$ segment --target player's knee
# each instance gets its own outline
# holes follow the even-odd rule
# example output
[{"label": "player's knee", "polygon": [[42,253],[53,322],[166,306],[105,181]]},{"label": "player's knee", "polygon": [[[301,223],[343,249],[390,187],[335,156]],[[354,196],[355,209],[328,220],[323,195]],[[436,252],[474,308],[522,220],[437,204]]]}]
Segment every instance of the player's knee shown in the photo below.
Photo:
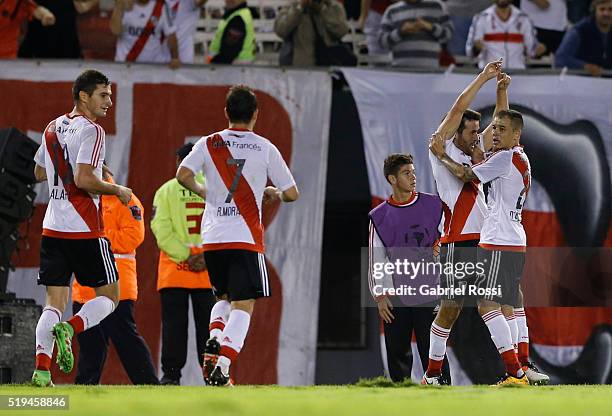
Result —
[{"label": "player's knee", "polygon": [[436,318],[436,324],[444,328],[450,328],[458,318],[460,312],[460,308],[452,307],[447,308],[440,309],[440,310]]},{"label": "player's knee", "polygon": [[494,310],[499,310],[501,309],[499,304],[495,302],[482,299],[478,301],[478,311],[481,316],[485,315],[485,314]]},{"label": "player's knee", "polygon": [[503,314],[505,317],[509,317],[514,314],[514,307],[510,305],[502,305],[501,308],[501,310]]},{"label": "player's knee", "polygon": [[236,309],[244,311],[250,314],[252,314],[254,307],[255,303],[255,299],[249,299],[247,300],[233,301],[231,302],[232,310]]}]

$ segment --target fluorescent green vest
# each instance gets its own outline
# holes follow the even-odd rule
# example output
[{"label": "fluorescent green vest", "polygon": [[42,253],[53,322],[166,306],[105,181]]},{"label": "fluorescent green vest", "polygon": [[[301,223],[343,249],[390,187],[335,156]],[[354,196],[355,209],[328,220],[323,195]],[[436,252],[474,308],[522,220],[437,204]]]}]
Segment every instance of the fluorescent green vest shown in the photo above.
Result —
[{"label": "fluorescent green vest", "polygon": [[229,21],[236,16],[240,16],[245,23],[246,33],[242,49],[235,60],[238,61],[253,61],[255,58],[255,35],[252,15],[248,7],[244,7],[235,11],[226,19],[221,20],[220,22],[214,38],[210,46],[210,53],[213,57],[218,54],[220,50],[222,38],[226,27]]}]

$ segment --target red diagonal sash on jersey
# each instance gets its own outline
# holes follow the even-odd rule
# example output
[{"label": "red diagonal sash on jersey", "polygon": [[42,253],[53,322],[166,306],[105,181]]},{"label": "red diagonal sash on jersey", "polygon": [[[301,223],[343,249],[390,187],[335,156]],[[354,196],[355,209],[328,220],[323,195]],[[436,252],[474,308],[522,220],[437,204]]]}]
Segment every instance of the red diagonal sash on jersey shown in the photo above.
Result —
[{"label": "red diagonal sash on jersey", "polygon": [[[263,249],[263,226],[260,219],[259,210],[254,194],[250,186],[243,176],[240,175],[237,187],[233,194],[233,199],[241,215],[244,219],[252,235],[255,245]],[[216,168],[224,183],[228,190],[231,188],[237,174],[237,165],[229,165],[228,161],[234,158],[225,144],[221,136],[217,134],[207,139],[207,147]]]},{"label": "red diagonal sash on jersey", "polygon": [[[64,156],[64,151],[57,137],[54,120],[47,128],[44,135],[46,148],[52,160],[55,170],[62,181],[64,188],[68,194],[68,200],[73,206],[75,210],[87,225],[91,232],[99,232],[103,231],[102,210],[97,208],[89,193],[78,188],[75,184],[72,168]],[[101,133],[98,127],[96,127],[98,138],[100,137]]]},{"label": "red diagonal sash on jersey", "polygon": [[475,204],[478,193],[478,188],[473,182],[465,183],[458,197],[453,210],[449,230],[447,237],[453,238],[460,235]]},{"label": "red diagonal sash on jersey", "polygon": [[126,57],[126,61],[132,62],[136,60],[144,48],[149,38],[152,34],[155,28],[156,23],[159,21],[163,8],[164,0],[156,0],[156,3],[154,7],[153,11],[142,32],[130,50]]},{"label": "red diagonal sash on jersey", "polygon": [[512,160],[513,164],[520,173],[523,179],[523,183],[526,189],[528,190],[530,186],[530,178],[528,172],[528,167],[527,162],[517,153],[513,153]]}]

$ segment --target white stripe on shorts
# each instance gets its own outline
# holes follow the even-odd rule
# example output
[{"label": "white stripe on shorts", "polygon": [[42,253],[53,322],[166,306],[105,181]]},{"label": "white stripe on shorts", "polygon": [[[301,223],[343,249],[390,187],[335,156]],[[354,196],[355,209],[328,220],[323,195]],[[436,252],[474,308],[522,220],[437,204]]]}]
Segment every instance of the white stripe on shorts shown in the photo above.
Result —
[{"label": "white stripe on shorts", "polygon": [[109,244],[107,240],[103,238],[99,238],[100,246],[101,248],[101,252],[104,263],[106,274],[106,278],[107,284],[113,283],[113,282],[117,281],[117,277],[113,263],[112,256],[111,258]]},{"label": "white stripe on shorts", "polygon": [[269,286],[268,276],[265,261],[264,255],[260,253],[258,253],[258,260],[262,282],[262,288],[263,294],[264,296],[268,296],[270,295]]}]

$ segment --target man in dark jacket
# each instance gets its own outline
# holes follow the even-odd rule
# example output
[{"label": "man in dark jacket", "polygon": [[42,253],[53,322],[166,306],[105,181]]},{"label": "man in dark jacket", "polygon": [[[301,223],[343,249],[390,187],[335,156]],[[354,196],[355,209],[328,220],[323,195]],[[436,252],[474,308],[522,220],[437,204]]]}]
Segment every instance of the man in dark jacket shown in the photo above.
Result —
[{"label": "man in dark jacket", "polygon": [[556,66],[561,67],[567,66],[572,69],[583,69],[595,76],[601,76],[603,69],[612,69],[612,15],[612,0],[594,0],[591,6],[593,15],[584,19],[567,32],[555,56]]}]

